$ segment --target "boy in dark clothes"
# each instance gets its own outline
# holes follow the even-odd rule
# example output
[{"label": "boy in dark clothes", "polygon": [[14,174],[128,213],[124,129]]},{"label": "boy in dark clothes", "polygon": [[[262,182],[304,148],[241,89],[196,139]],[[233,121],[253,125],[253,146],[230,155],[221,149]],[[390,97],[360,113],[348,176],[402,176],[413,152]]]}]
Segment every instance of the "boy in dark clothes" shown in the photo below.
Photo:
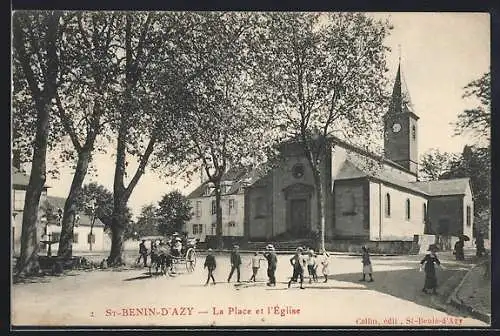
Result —
[{"label": "boy in dark clothes", "polygon": [[235,245],[231,254],[230,260],[231,262],[231,270],[227,280],[229,283],[235,270],[237,271],[237,281],[239,284],[240,280],[240,266],[242,262],[241,261],[241,257],[238,250],[239,250],[239,246]]},{"label": "boy in dark clothes", "polygon": [[211,278],[215,286],[215,280],[213,274],[213,272],[216,268],[216,262],[215,258],[212,254],[212,249],[209,248],[208,250],[208,254],[205,260],[204,267],[208,269],[208,275],[207,280],[205,284],[205,286],[207,286],[210,280]]},{"label": "boy in dark clothes", "polygon": [[300,246],[296,251],[295,255],[290,259],[290,262],[293,267],[293,273],[292,277],[288,283],[288,288],[290,288],[292,282],[297,282],[299,276],[300,278],[300,288],[304,290],[303,283],[304,273],[304,269],[306,266],[306,261],[302,254],[303,249]]},{"label": "boy in dark clothes", "polygon": [[420,269],[424,268],[425,272],[425,282],[422,291],[427,294],[427,289],[432,289],[432,294],[437,294],[437,278],[436,273],[435,264],[440,266],[440,262],[436,254],[437,248],[436,244],[432,244],[429,248],[430,253],[425,256],[420,262],[421,266]]},{"label": "boy in dark clothes", "polygon": [[267,284],[267,286],[275,286],[276,284],[276,280],[275,275],[277,264],[277,258],[274,247],[273,245],[269,244],[266,248],[267,251],[265,252],[264,257],[266,258],[268,265],[267,273],[269,280]]}]

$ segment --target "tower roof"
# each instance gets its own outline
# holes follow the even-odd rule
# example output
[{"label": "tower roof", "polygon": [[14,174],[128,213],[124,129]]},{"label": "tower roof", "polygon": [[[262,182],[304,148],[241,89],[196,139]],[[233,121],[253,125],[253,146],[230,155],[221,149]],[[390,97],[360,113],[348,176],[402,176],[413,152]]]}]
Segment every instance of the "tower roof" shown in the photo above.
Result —
[{"label": "tower roof", "polygon": [[415,114],[409,93],[408,89],[404,80],[401,69],[401,63],[399,63],[393,88],[391,100],[389,109],[388,114],[391,115],[403,113],[411,113]]}]

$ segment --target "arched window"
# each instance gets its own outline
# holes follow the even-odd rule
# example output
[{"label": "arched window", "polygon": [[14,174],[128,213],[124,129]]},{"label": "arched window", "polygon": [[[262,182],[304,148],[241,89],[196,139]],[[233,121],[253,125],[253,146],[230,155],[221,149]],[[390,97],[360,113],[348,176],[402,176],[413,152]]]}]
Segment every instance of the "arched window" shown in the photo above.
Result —
[{"label": "arched window", "polygon": [[409,220],[410,220],[411,214],[410,205],[410,201],[408,198],[406,201],[406,219]]},{"label": "arched window", "polygon": [[391,213],[391,200],[390,195],[391,194],[387,193],[385,199],[385,209],[386,217],[390,217]]},{"label": "arched window", "polygon": [[426,203],[423,203],[423,222],[426,223],[427,223],[427,207]]}]

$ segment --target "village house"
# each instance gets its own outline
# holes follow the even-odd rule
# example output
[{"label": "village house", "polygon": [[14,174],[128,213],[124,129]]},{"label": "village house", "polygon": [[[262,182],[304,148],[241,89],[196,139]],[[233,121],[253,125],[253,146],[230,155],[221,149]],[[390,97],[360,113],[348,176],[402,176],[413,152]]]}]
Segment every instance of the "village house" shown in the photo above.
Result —
[{"label": "village house", "polygon": [[[11,227],[11,247],[12,255],[17,257],[20,253],[23,215],[26,192],[27,187],[29,183],[29,176],[21,171],[18,161],[14,157],[12,170],[11,205],[12,222]],[[39,212],[37,227],[31,240],[31,244],[36,245],[41,241],[43,233],[41,222],[43,218],[43,214]],[[40,199],[40,204],[46,201],[48,186],[44,186]]]},{"label": "village house", "polygon": [[[221,185],[222,233],[226,241],[235,242],[239,242],[244,236],[245,193],[245,187],[253,182],[256,177],[255,172],[248,172],[244,169],[232,168],[225,173],[222,178]],[[202,181],[201,185],[188,195],[188,199],[192,208],[192,217],[190,221],[186,223],[184,231],[187,232],[189,237],[199,239],[200,242],[209,242],[215,238],[216,234],[216,212],[215,191],[213,185],[206,181]]]},{"label": "village house", "polygon": [[[83,213],[78,213],[74,221],[72,248],[73,253],[84,252],[101,252],[110,250],[111,240],[109,236],[104,230],[105,226],[97,217],[90,216]],[[61,221],[58,213],[62,214],[66,199],[61,197],[47,196],[45,207],[46,211],[46,230],[47,236],[51,235],[49,240],[56,242],[59,241],[61,232]],[[52,254],[57,253],[58,243],[52,244]],[[44,246],[42,250],[45,251],[48,249]]]}]

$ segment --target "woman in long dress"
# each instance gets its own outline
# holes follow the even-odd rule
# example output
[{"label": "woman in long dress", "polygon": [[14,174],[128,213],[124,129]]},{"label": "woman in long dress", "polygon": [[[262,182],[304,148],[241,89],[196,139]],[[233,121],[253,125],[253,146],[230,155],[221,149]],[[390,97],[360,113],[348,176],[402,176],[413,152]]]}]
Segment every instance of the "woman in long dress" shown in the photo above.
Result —
[{"label": "woman in long dress", "polygon": [[440,266],[440,262],[436,254],[437,248],[435,245],[431,245],[429,248],[430,253],[425,256],[420,262],[421,266],[421,270],[424,269],[425,273],[425,281],[424,286],[422,290],[426,294],[428,289],[432,290],[432,294],[437,294],[437,285],[436,266]]}]

